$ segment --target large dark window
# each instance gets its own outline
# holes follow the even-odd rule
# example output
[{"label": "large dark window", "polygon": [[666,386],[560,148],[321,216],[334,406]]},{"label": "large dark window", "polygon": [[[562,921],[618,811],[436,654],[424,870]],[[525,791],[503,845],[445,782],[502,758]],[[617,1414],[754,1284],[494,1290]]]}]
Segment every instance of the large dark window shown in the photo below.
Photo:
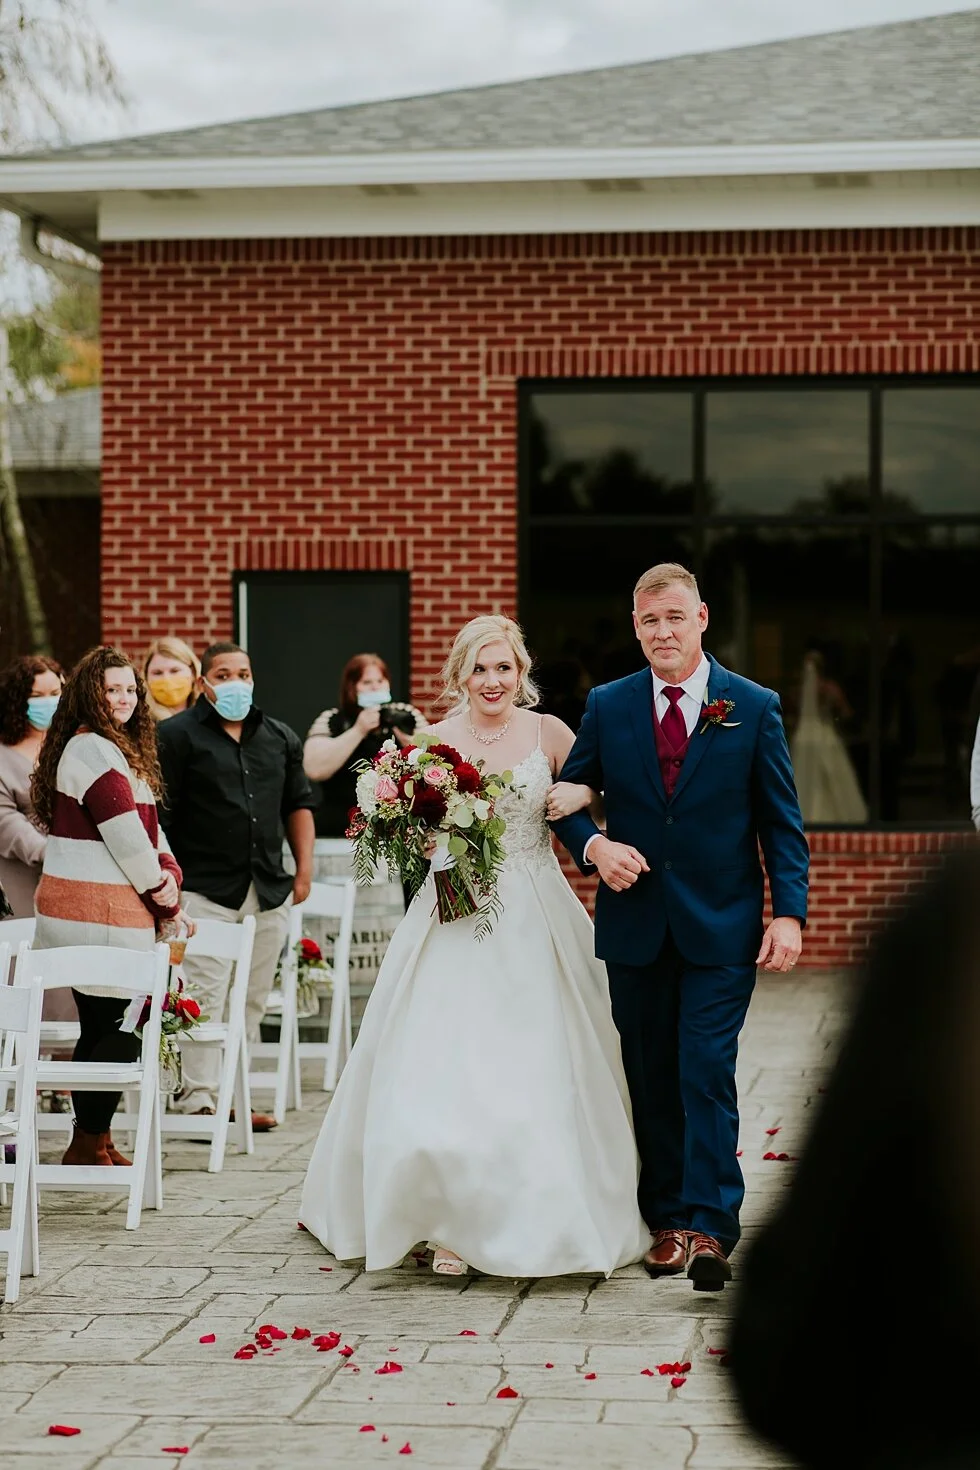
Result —
[{"label": "large dark window", "polygon": [[818,719],[835,775],[830,796],[800,791],[811,825],[960,825],[969,816],[968,765],[980,707],[980,384],[973,380],[853,380],[524,384],[521,397],[521,613],[537,659],[547,707],[575,725],[590,686],[643,667],[630,622],[632,583],[657,561],[679,560],[697,572],[711,616],[706,645],[724,664],[780,692],[791,745]]}]

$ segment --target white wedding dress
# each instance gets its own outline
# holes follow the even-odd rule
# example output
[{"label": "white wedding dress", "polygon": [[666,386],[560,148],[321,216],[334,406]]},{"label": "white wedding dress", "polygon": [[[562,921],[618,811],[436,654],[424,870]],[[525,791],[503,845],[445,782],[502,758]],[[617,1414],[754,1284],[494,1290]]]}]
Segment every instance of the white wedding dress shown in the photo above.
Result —
[{"label": "white wedding dress", "polygon": [[543,813],[552,776],[549,761],[539,745],[513,772],[522,794],[507,793],[499,800],[507,858],[498,882],[503,911],[488,938],[476,940],[474,918],[441,925],[435,915],[432,876],[416,897],[390,942],[357,1039],[314,1148],[303,1191],[300,1220],[338,1259],[364,1259],[369,1270],[393,1267],[420,1242],[443,1246],[488,1275],[527,1277],[610,1271],[640,1258],[650,1241],[636,1204],[637,1160],[626,1086],[604,968],[594,957],[592,923],[560,871]]}]

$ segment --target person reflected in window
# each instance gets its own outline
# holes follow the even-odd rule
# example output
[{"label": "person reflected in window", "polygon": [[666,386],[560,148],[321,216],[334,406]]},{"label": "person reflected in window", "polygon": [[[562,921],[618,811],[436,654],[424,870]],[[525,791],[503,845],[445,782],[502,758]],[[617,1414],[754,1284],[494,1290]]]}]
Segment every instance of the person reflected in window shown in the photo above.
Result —
[{"label": "person reflected in window", "polygon": [[304,769],[311,780],[321,783],[321,803],[316,815],[316,835],[336,838],[345,836],[350,810],[355,805],[356,767],[360,760],[372,760],[387,739],[394,738],[402,747],[412,744],[414,735],[428,727],[423,714],[411,704],[393,700],[388,665],[377,653],[361,653],[350,658],[341,675],[338,707],[324,710],[311,725],[304,746]]},{"label": "person reflected in window", "polygon": [[868,809],[846,746],[837,728],[837,720],[847,721],[853,713],[842,687],[827,675],[824,656],[812,648],[803,659],[799,718],[790,740],[790,749],[802,813],[806,823],[845,824],[865,824],[868,819]]},{"label": "person reflected in window", "polygon": [[970,770],[970,794],[971,814],[974,826],[980,833],[980,721],[978,721],[975,732]]},{"label": "person reflected in window", "polygon": [[185,711],[193,705],[197,696],[196,685],[201,672],[200,662],[190,646],[180,638],[170,636],[152,640],[145,653],[142,667],[148,693],[148,704],[154,719],[160,722]]}]

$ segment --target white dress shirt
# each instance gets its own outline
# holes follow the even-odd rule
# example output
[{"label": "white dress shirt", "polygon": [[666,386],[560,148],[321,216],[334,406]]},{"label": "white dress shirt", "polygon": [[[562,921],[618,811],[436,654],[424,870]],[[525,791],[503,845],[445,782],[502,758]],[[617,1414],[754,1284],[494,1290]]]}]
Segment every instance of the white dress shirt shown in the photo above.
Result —
[{"label": "white dress shirt", "polygon": [[[706,655],[702,654],[701,660],[693,672],[680,686],[684,692],[677,705],[684,719],[688,736],[693,735],[702,711],[710,675],[710,663]],[[658,719],[662,722],[671,702],[665,694],[666,684],[651,668],[654,703]],[[588,853],[594,841],[605,833],[596,833],[588,839],[583,850],[583,861],[588,863]]]}]

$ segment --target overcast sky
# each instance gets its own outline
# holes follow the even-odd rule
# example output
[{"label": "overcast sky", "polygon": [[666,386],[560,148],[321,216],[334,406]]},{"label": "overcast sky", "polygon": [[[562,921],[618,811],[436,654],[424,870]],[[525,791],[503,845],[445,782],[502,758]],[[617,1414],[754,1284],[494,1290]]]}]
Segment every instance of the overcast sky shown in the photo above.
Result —
[{"label": "overcast sky", "polygon": [[90,0],[90,12],[108,43],[130,99],[128,113],[112,115],[89,108],[72,129],[75,138],[123,135],[426,92],[721,48],[975,8],[968,5],[911,0],[717,0]]}]

